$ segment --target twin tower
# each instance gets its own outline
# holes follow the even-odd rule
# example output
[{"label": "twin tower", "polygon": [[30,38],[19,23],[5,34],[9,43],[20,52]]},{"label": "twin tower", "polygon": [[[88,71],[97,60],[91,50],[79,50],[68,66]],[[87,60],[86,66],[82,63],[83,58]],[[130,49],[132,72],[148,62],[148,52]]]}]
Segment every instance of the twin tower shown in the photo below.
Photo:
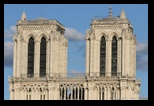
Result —
[{"label": "twin tower", "polygon": [[124,10],[123,9],[119,17],[112,16],[112,11],[110,7],[109,16],[105,18],[99,19],[93,19],[90,25],[90,30],[87,30],[86,35],[86,74],[81,74],[75,73],[68,77],[67,68],[67,53],[68,41],[64,35],[65,30],[63,25],[56,20],[51,20],[43,18],[39,18],[35,20],[27,20],[25,12],[22,13],[21,19],[17,23],[16,27],[17,31],[15,34],[13,39],[14,43],[13,68],[13,76],[9,78],[10,88],[10,99],[13,100],[132,100],[139,100],[140,84],[140,80],[136,80],[136,38],[133,34],[133,29],[131,24],[126,17]]}]

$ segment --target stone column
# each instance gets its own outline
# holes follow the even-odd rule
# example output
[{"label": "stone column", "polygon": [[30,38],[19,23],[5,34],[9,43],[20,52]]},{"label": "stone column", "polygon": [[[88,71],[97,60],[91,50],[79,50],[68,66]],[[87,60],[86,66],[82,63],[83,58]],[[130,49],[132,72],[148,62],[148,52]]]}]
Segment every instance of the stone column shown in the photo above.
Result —
[{"label": "stone column", "polygon": [[66,94],[67,96],[66,92],[67,88],[65,86],[64,88],[64,100],[66,100]]},{"label": "stone column", "polygon": [[78,93],[77,99],[78,98],[77,100],[79,100],[79,94],[80,90],[79,85],[77,89],[78,90],[77,94]]},{"label": "stone column", "polygon": [[100,92],[101,96],[101,101],[102,99],[102,89]]},{"label": "stone column", "polygon": [[119,99],[119,89],[117,87],[117,95],[116,96],[118,101]]},{"label": "stone column", "polygon": [[60,90],[60,100],[62,100],[62,94],[63,96],[62,92],[63,94],[63,89],[61,87]]},{"label": "stone column", "polygon": [[13,76],[16,77],[17,69],[17,62],[16,64],[17,57],[17,53],[16,55],[17,51],[17,46],[16,48],[17,44],[17,41],[18,40],[14,39],[14,49],[13,53],[14,51],[13,58]]},{"label": "stone column", "polygon": [[35,100],[35,91],[36,90],[32,89],[31,96],[31,100]]},{"label": "stone column", "polygon": [[10,100],[13,100],[14,94],[13,96],[14,91],[12,89],[10,92]]},{"label": "stone column", "polygon": [[73,100],[73,88],[71,86],[71,100]]},{"label": "stone column", "polygon": [[93,56],[94,56],[93,52],[94,46],[93,48],[94,44],[94,42],[91,38],[90,45],[90,77],[92,75],[94,74],[92,74],[94,70],[93,69],[93,64],[94,60],[93,62]]},{"label": "stone column", "polygon": [[96,49],[96,56],[95,54],[96,58],[95,56],[96,63],[95,66],[97,67],[95,67],[97,74],[97,76],[100,76],[100,40],[95,40],[96,44],[95,49],[96,47],[95,51]]},{"label": "stone column", "polygon": [[36,97],[37,99],[36,90],[35,88],[33,92],[34,92],[34,99],[32,100],[37,100]]},{"label": "stone column", "polygon": [[49,72],[49,65],[50,67],[49,60],[49,53],[50,47],[49,49],[50,45],[49,41],[46,41],[46,75],[48,78]]},{"label": "stone column", "polygon": [[84,100],[88,100],[87,95],[88,97],[87,93],[88,95],[87,90],[87,88],[85,88],[84,91]]},{"label": "stone column", "polygon": [[89,50],[90,46],[88,45],[90,44],[89,40],[86,40],[86,72],[88,76],[89,74],[90,68],[89,70],[90,66],[89,68],[90,63],[89,60],[90,58],[89,57],[90,53],[89,55],[90,48]]},{"label": "stone column", "polygon": [[65,59],[65,66],[64,64],[65,70],[65,74],[66,72],[65,76],[67,76],[67,60],[68,48],[68,43],[66,43],[65,48],[65,50],[64,55],[65,53],[64,57],[65,55],[64,61]]},{"label": "stone column", "polygon": [[53,56],[54,50],[53,52],[54,48],[53,50],[54,44],[53,46],[54,43],[52,39],[51,41],[51,36],[50,36],[49,49],[50,47],[49,52],[49,76],[53,76],[53,67],[52,64],[53,66],[52,59],[53,61]]},{"label": "stone column", "polygon": [[88,100],[88,84],[86,83],[84,83],[84,100]]},{"label": "stone column", "polygon": [[122,75],[125,75],[125,69],[124,71],[125,67],[125,63],[124,61],[125,59],[125,55],[124,57],[125,53],[125,42],[124,44],[125,41],[123,37],[122,39]]},{"label": "stone column", "polygon": [[134,51],[133,58],[133,63],[134,67],[133,68],[134,76],[136,76],[136,42],[134,45],[133,53]]},{"label": "stone column", "polygon": [[34,74],[35,76],[33,77],[39,77],[40,71],[39,73],[40,65],[40,42],[39,41],[35,41],[34,48]]},{"label": "stone column", "polygon": [[104,100],[106,100],[106,98],[107,92],[106,94],[107,90],[106,92],[106,87],[104,87]]},{"label": "stone column", "polygon": [[83,89],[81,87],[81,100],[83,100]]},{"label": "stone column", "polygon": [[94,83],[90,82],[88,86],[90,87],[88,87],[89,89],[89,100],[94,100],[93,96],[94,94]]},{"label": "stone column", "polygon": [[97,87],[97,100],[101,100],[98,98],[100,97],[99,94],[99,87]]},{"label": "stone column", "polygon": [[129,53],[129,40],[127,39],[125,39],[125,45],[128,45],[124,47],[124,67],[125,75],[128,75],[129,73],[130,68],[129,67],[130,56]]},{"label": "stone column", "polygon": [[125,95],[126,97],[125,92],[126,94],[125,90],[125,87],[121,87],[121,100],[125,100]]},{"label": "stone column", "polygon": [[95,86],[94,91],[94,93],[93,100],[97,100],[97,88]]},{"label": "stone column", "polygon": [[104,75],[108,76],[111,76],[111,40],[107,40],[106,45],[106,74]]},{"label": "stone column", "polygon": [[21,42],[23,43],[22,50],[22,59],[23,57],[22,66],[22,74],[21,72],[22,76],[23,77],[27,77],[27,65],[26,67],[27,63],[26,65],[27,61],[26,61],[28,57],[26,53],[27,53],[27,49],[29,48],[26,48],[27,42],[23,41]]},{"label": "stone column", "polygon": [[25,70],[24,75],[26,76],[23,76],[27,78],[28,66],[28,42],[25,43],[25,49],[26,47],[25,52]]},{"label": "stone column", "polygon": [[20,77],[20,73],[21,69],[20,71],[21,62],[20,61],[21,59],[20,54],[21,56],[20,51],[21,48],[20,47],[21,43],[20,45],[20,39],[18,37],[17,42],[17,76],[15,77]]},{"label": "stone column", "polygon": [[23,100],[26,100],[26,91],[27,90],[23,89]]},{"label": "stone column", "polygon": [[40,100],[40,92],[38,88],[36,91],[36,96],[37,94],[36,99],[36,100]]},{"label": "stone column", "polygon": [[121,50],[121,39],[118,40],[118,45],[117,50],[118,48],[117,57],[117,65],[118,63],[117,68],[117,73],[120,74],[121,72],[121,57],[122,57],[121,53],[122,55]]},{"label": "stone column", "polygon": [[60,90],[61,89],[57,88],[57,100],[60,100]]},{"label": "stone column", "polygon": [[111,94],[110,90],[110,86],[108,84],[107,88],[107,92],[105,93],[107,93],[107,97],[106,100],[111,100],[110,97],[110,92]]}]

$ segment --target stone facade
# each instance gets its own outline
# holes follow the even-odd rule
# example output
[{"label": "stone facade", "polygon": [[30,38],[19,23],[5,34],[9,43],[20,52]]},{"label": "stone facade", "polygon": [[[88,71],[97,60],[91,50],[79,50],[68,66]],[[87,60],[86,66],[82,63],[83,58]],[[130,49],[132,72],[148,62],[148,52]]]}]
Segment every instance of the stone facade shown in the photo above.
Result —
[{"label": "stone facade", "polygon": [[[93,19],[91,23],[90,30],[87,31],[86,38],[86,73],[82,74],[78,73],[73,73],[69,76],[67,72],[67,52],[68,42],[64,35],[64,26],[55,20],[50,20],[43,18],[39,18],[35,20],[27,20],[24,12],[21,18],[17,23],[17,33],[14,34],[14,40],[13,77],[9,78],[10,88],[10,99],[13,100],[132,100],[139,100],[140,84],[140,80],[136,80],[136,38],[133,34],[133,29],[131,24],[126,17],[124,10],[123,9],[119,17],[112,17],[112,12],[110,9],[110,13],[108,17],[103,19]],[[34,40],[34,76],[32,77],[27,76],[28,56],[28,43],[31,36]],[[43,78],[39,76],[40,72],[40,43],[43,36],[46,40],[46,74]],[[100,71],[100,44],[102,36],[104,36],[106,44],[106,48],[105,71],[104,76],[101,76]],[[112,76],[112,39],[114,35],[117,40],[117,68],[116,75]]]}]

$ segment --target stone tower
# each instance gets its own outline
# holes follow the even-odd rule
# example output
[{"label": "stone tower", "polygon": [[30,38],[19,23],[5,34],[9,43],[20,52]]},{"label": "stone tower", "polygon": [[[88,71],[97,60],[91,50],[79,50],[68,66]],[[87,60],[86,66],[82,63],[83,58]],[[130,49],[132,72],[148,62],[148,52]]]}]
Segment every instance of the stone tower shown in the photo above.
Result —
[{"label": "stone tower", "polygon": [[[103,84],[105,85],[105,83],[112,83],[117,79],[118,79],[119,85],[117,82],[116,86],[119,86],[114,88],[113,89],[119,89],[120,93],[119,95],[121,100],[122,99],[139,99],[139,91],[140,81],[136,80],[136,38],[134,34],[133,36],[133,28],[131,24],[127,18],[123,8],[121,13],[119,17],[114,17],[112,14],[112,9],[110,6],[109,15],[107,18],[93,19],[90,26],[90,30],[87,31],[86,38],[86,73],[90,76],[105,77],[109,79]],[[112,87],[108,89],[112,90]],[[108,84],[111,85],[113,84]]]},{"label": "stone tower", "polygon": [[48,89],[47,85],[48,85],[46,78],[61,74],[64,77],[66,77],[67,71],[67,50],[68,42],[64,35],[64,30],[65,32],[64,26],[56,20],[51,20],[43,18],[39,18],[35,20],[27,20],[25,11],[22,15],[20,20],[18,21],[16,26],[17,32],[14,36],[13,41],[14,39],[14,46],[13,67],[13,78],[10,82],[10,98],[11,100],[22,99],[28,99],[26,100],[35,99],[47,99],[48,97],[47,91]]}]

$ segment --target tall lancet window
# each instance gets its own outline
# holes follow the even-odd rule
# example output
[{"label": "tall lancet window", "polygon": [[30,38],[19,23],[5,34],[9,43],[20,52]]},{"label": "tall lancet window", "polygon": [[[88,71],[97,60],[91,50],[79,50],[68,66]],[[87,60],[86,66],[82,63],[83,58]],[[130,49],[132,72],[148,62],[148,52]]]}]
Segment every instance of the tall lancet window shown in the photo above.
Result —
[{"label": "tall lancet window", "polygon": [[46,39],[43,37],[42,36],[40,47],[40,77],[42,77],[46,76]]},{"label": "tall lancet window", "polygon": [[28,69],[27,76],[29,77],[33,77],[34,73],[34,39],[32,37],[29,39],[28,48]]},{"label": "tall lancet window", "polygon": [[100,76],[105,76],[105,67],[106,53],[106,42],[104,36],[101,38],[100,47]]},{"label": "tall lancet window", "polygon": [[112,40],[112,69],[111,74],[112,76],[116,76],[117,74],[117,40],[115,36],[114,36]]}]

